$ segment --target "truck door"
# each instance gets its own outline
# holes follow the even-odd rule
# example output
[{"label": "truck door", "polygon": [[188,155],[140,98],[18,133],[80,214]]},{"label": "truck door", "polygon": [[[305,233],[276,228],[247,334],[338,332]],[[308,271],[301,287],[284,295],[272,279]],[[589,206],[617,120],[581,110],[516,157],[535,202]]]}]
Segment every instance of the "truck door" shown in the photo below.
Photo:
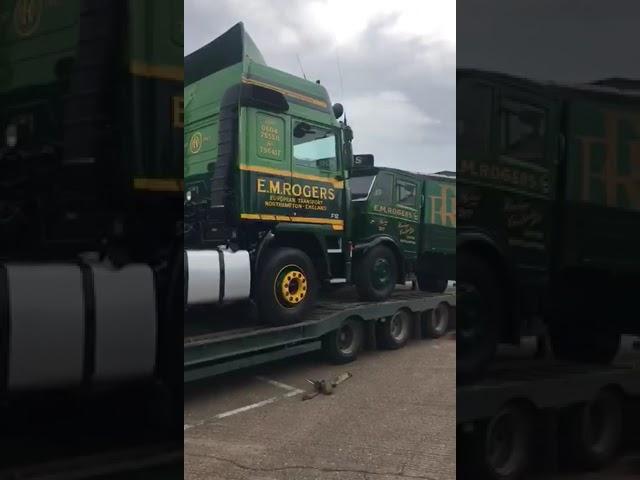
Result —
[{"label": "truck door", "polygon": [[243,201],[241,218],[272,221],[288,221],[291,214],[291,164],[290,145],[287,141],[290,135],[289,117],[246,107],[241,113],[245,118],[240,121],[244,125],[246,134],[240,134],[240,178],[241,197]]},{"label": "truck door", "polygon": [[344,179],[342,175],[341,162],[338,154],[339,136],[335,128],[313,123],[303,119],[291,118],[292,144],[291,167],[291,184],[289,196],[291,200],[291,217],[294,222],[325,224],[332,225],[333,229],[341,231],[344,227],[343,202]]},{"label": "truck door", "polygon": [[552,103],[549,99],[526,92],[505,90],[498,94],[496,153],[497,161],[496,176],[503,189],[502,208],[504,215],[504,229],[507,246],[515,260],[517,269],[523,269],[525,276],[533,280],[531,273],[536,271],[542,274],[549,268],[549,258],[551,202],[555,178],[554,167],[557,160],[558,130]]}]

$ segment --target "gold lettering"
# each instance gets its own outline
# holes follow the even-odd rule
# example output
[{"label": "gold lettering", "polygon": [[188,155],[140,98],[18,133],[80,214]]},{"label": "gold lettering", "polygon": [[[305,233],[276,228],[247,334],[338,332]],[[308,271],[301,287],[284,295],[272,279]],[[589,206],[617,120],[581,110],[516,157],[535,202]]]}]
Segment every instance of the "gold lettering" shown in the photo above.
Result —
[{"label": "gold lettering", "polygon": [[329,188],[327,192],[328,194],[328,199],[330,200],[334,200],[335,198],[335,190],[333,188]]},{"label": "gold lettering", "polygon": [[258,193],[264,193],[266,192],[265,185],[265,179],[260,178],[258,179],[257,180],[257,189]]},{"label": "gold lettering", "polygon": [[327,188],[325,187],[320,187],[320,194],[319,198],[323,200],[326,200],[327,198]]},{"label": "gold lettering", "polygon": [[292,194],[295,196],[300,196],[301,194],[302,189],[300,185],[298,184],[294,184],[292,187]]},{"label": "gold lettering", "polygon": [[279,194],[280,192],[280,183],[279,181],[269,180],[269,193],[274,193]]},{"label": "gold lettering", "polygon": [[291,195],[291,184],[287,182],[285,182],[283,186],[283,193],[286,195]]},{"label": "gold lettering", "polygon": [[308,185],[304,185],[303,190],[302,188],[303,195],[305,198],[309,198],[311,195],[311,187]]}]

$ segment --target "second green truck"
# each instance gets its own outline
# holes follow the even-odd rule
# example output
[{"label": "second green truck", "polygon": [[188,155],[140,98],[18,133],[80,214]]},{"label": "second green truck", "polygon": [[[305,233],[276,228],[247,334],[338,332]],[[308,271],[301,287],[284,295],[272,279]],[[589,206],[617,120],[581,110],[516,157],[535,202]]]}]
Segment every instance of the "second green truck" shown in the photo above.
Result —
[{"label": "second green truck", "polygon": [[389,168],[374,167],[372,155],[352,155],[353,130],[339,119],[343,112],[341,104],[332,105],[323,86],[268,67],[241,23],[185,59],[185,305],[220,303],[253,298],[264,320],[274,324],[289,324],[300,320],[314,304],[322,285],[355,283],[363,300],[385,300],[397,285],[416,275],[420,289],[443,291],[449,279],[455,279],[455,174],[420,175]]}]

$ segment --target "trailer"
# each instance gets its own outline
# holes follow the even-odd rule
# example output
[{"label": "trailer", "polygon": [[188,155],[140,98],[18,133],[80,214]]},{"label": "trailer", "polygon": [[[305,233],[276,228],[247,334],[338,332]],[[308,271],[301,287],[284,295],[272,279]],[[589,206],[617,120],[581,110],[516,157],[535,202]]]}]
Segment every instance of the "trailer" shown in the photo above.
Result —
[{"label": "trailer", "polygon": [[235,370],[319,350],[332,363],[346,363],[354,360],[362,348],[374,348],[378,346],[389,349],[402,348],[410,338],[436,338],[445,334],[455,323],[455,293],[437,294],[400,289],[388,300],[381,302],[361,302],[351,289],[326,294],[303,322],[290,325],[273,327],[259,322],[249,314],[244,315],[248,321],[244,325],[239,321],[237,308],[227,312],[207,310],[184,324],[184,382],[191,382],[212,377]]},{"label": "trailer", "polygon": [[462,478],[519,479],[534,471],[547,476],[560,469],[599,470],[610,464],[623,446],[637,446],[640,415],[640,365],[605,366],[562,362],[553,360],[517,359],[495,364],[481,381],[457,387],[457,443],[458,473]]}]

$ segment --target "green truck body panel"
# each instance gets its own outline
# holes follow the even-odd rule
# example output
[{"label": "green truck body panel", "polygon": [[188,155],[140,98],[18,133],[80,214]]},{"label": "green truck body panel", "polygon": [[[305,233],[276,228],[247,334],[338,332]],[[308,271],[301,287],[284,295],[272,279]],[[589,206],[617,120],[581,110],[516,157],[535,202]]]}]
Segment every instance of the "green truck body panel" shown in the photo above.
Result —
[{"label": "green truck body panel", "polygon": [[[116,60],[111,67],[115,105],[112,121],[117,123],[114,142],[118,142],[119,156],[124,157],[123,165],[113,165],[113,171],[126,171],[124,183],[139,190],[180,190],[182,158],[182,59],[182,3],[175,0],[159,2],[148,0],[132,0],[125,2],[113,2],[118,17],[113,24],[120,26],[99,34],[113,35]],[[2,131],[11,120],[30,122],[35,132],[34,143],[59,145],[63,143],[65,124],[82,122],[86,119],[64,117],[65,97],[81,94],[73,90],[73,68],[81,54],[91,56],[90,47],[80,43],[80,25],[82,4],[80,0],[5,0],[0,3],[0,95]],[[105,20],[103,25],[96,21],[105,31],[114,26]]]},{"label": "green truck body panel", "polygon": [[587,278],[626,278],[640,278],[640,136],[640,97],[636,90],[600,85],[581,85],[571,86],[541,83],[490,72],[462,70],[458,75],[458,120],[461,126],[458,139],[458,182],[461,187],[461,198],[458,202],[458,243],[463,249],[482,240],[505,261],[518,299],[529,298],[516,308],[526,316],[540,313],[545,300],[567,272],[577,271],[592,272],[600,276]]},{"label": "green truck body panel", "polygon": [[[67,256],[80,249],[96,249],[117,217],[128,223],[125,236],[154,242],[149,223],[157,226],[157,237],[165,239],[175,237],[175,226],[154,216],[154,204],[163,203],[165,219],[175,218],[182,195],[183,90],[182,1],[126,0],[107,2],[85,2],[78,0],[1,0],[0,6],[0,157],[5,156],[3,176],[11,186],[8,191],[0,192],[0,200],[8,202],[10,210],[20,211],[24,217],[39,220],[30,226],[14,221],[0,226],[4,239],[13,241],[8,250],[24,250],[29,242],[36,252],[46,246]],[[17,148],[6,145],[5,132],[9,125],[19,129]],[[20,179],[19,168],[33,169],[28,186]],[[17,154],[22,158],[20,165],[14,160]]]},{"label": "green truck body panel", "polygon": [[399,246],[405,259],[412,264],[418,262],[418,268],[430,268],[419,264],[426,261],[427,257],[440,256],[445,265],[440,265],[438,270],[446,269],[446,278],[455,279],[456,187],[454,176],[425,175],[384,167],[377,167],[360,171],[355,169],[350,182],[352,186],[353,234],[354,244],[370,241],[381,235],[388,236]]},{"label": "green truck body panel", "polygon": [[[218,155],[220,101],[228,89],[237,84],[259,85],[283,93],[289,104],[288,112],[280,114],[251,107],[241,107],[239,114],[239,143],[233,188],[238,193],[236,214],[239,220],[253,221],[315,223],[342,225],[343,195],[344,183],[341,179],[343,168],[340,161],[341,138],[338,124],[332,112],[329,97],[324,87],[267,66],[242,24],[238,24],[220,37],[186,58],[187,72],[185,84],[185,116],[184,173],[186,185],[194,203],[206,202],[210,194],[210,185]],[[317,138],[313,145],[301,145],[294,132],[300,122],[317,129]],[[230,53],[223,54],[226,50],[236,51],[235,59]],[[321,158],[324,153],[330,158]]]}]

